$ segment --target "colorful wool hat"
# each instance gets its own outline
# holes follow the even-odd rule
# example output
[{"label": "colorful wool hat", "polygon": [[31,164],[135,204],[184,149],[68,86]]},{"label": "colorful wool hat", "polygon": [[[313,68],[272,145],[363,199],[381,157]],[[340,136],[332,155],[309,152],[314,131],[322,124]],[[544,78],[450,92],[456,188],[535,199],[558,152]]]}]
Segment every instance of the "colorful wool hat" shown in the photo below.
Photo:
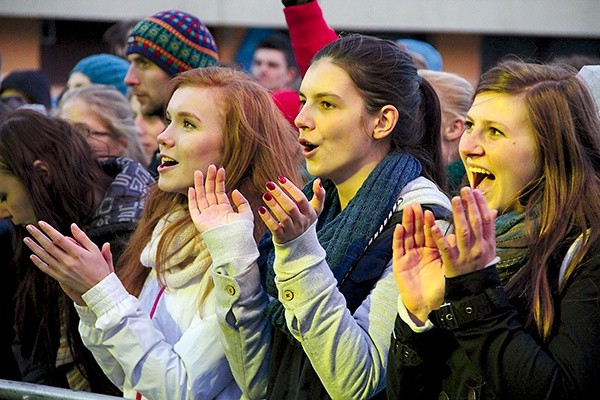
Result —
[{"label": "colorful wool hat", "polygon": [[123,94],[127,96],[127,91],[128,87],[125,85],[124,80],[129,68],[129,62],[117,56],[109,54],[97,54],[81,59],[69,73],[69,76],[75,72],[80,72],[88,77],[93,84],[103,84],[113,86]]},{"label": "colorful wool hat", "polygon": [[126,54],[137,53],[156,64],[171,76],[194,68],[214,66],[218,64],[218,51],[213,36],[205,25],[197,18],[189,14],[175,10],[170,10],[157,13],[140,21],[134,28],[128,39]]}]

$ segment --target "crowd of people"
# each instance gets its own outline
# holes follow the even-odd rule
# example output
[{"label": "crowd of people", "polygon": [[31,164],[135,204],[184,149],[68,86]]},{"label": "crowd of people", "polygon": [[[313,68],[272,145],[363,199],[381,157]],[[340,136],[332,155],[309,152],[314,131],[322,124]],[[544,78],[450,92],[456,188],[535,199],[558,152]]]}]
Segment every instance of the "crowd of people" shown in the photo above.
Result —
[{"label": "crowd of people", "polygon": [[432,46],[411,40],[393,41],[356,33],[339,35],[328,26],[317,0],[282,0],[290,34],[269,37],[257,45],[250,71],[220,64],[215,38],[199,18],[182,11],[166,10],[137,21],[123,21],[106,33],[118,43],[110,52],[84,58],[70,71],[65,89],[52,105],[47,78],[39,71],[12,72],[0,84],[0,237],[3,300],[9,313],[2,322],[2,378],[134,399],[593,399],[600,388],[600,143],[600,115],[588,67],[575,68],[563,60],[545,64],[507,58],[483,73],[475,87],[459,75],[443,71],[441,58]]}]

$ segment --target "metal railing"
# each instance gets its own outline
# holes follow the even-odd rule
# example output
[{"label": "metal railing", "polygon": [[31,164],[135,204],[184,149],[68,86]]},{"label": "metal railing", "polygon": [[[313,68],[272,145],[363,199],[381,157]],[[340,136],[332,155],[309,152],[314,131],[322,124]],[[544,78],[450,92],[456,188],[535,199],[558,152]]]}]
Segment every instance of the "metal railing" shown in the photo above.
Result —
[{"label": "metal railing", "polygon": [[97,400],[122,399],[121,397],[117,397],[91,393],[82,391],[77,391],[36,384],[14,381],[0,379],[0,399],[5,400],[91,400]]}]

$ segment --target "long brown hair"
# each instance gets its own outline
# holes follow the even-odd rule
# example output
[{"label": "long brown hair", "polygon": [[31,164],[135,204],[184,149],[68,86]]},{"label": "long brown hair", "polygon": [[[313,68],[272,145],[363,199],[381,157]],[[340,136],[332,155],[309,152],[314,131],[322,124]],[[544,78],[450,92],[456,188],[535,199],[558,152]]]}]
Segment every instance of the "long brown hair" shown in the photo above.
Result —
[{"label": "long brown hair", "polygon": [[[70,124],[57,118],[53,118],[31,110],[17,110],[3,116],[0,126],[0,170],[17,178],[27,191],[37,220],[44,220],[65,235],[70,235],[70,224],[75,223],[84,228],[90,221],[104,193],[112,180],[104,171],[92,154],[92,150],[85,138]],[[60,333],[61,311],[66,311],[70,305],[58,282],[41,271],[29,260],[30,251],[23,245],[22,238],[27,234],[23,227],[15,227],[13,241],[14,253],[13,262],[20,280],[15,304],[15,324],[22,356],[28,359],[31,367],[54,366]],[[76,363],[86,369],[95,367],[90,354],[79,352],[84,348],[77,336],[73,335],[78,324],[67,321],[69,343],[72,347]],[[44,163],[45,170],[37,168],[34,163],[37,159]],[[93,374],[87,378],[95,379]],[[32,329],[33,325],[40,329]]]},{"label": "long brown hair", "polygon": [[482,75],[481,80],[476,89],[475,95],[487,92],[501,93],[521,96],[524,100],[526,113],[533,129],[542,167],[539,176],[522,189],[519,200],[525,211],[529,245],[529,257],[523,270],[506,286],[509,293],[524,296],[530,305],[529,323],[534,324],[541,338],[547,339],[550,335],[555,314],[553,304],[550,276],[557,277],[557,271],[548,271],[557,249],[566,249],[577,237],[582,236],[582,244],[576,251],[567,268],[560,291],[600,236],[600,123],[594,101],[584,84],[577,78],[573,72],[557,66],[530,64],[515,60],[507,60]]},{"label": "long brown hair", "polygon": [[[259,220],[256,209],[265,190],[265,184],[282,174],[298,185],[302,184],[300,173],[303,160],[297,140],[297,133],[290,125],[273,102],[269,93],[244,72],[224,67],[210,67],[187,71],[175,77],[171,83],[169,97],[180,87],[196,87],[213,88],[219,91],[224,101],[222,113],[225,117],[222,129],[224,136],[224,150],[221,162],[226,171],[226,186],[229,196],[234,189],[239,189],[249,201],[255,214],[255,221]],[[160,191],[156,185],[150,192],[143,217],[130,240],[130,244],[119,261],[120,269],[120,277],[128,291],[137,297],[150,270],[141,265],[140,256],[151,237],[154,228],[159,220],[174,210],[183,210],[184,214],[172,223],[159,240],[156,264],[159,268],[168,258],[168,253],[172,254],[178,250],[171,248],[175,238],[192,224],[187,208],[187,196],[180,194]],[[263,224],[256,223],[254,227],[254,235],[257,240],[265,231]]]},{"label": "long brown hair", "polygon": [[421,162],[424,176],[432,180],[441,188],[445,188],[446,178],[442,158],[440,129],[441,123],[441,106],[437,95],[432,86],[419,76],[410,54],[392,41],[359,34],[348,34],[322,48],[311,60],[311,65],[324,58],[346,71],[365,101],[367,111],[371,114],[377,113],[385,105],[392,105],[399,111],[399,117],[391,136],[391,151],[404,151],[414,156]]}]

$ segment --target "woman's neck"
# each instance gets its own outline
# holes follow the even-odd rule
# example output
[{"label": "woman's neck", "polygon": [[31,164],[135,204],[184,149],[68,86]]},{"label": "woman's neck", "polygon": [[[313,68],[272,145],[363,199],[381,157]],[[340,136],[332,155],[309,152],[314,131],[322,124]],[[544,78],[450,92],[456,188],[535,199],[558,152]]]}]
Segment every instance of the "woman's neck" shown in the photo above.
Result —
[{"label": "woman's neck", "polygon": [[334,182],[337,190],[342,211],[353,198],[361,187],[372,171],[373,171],[380,161],[381,160],[376,161],[364,164],[360,169],[347,179],[342,182]]}]

